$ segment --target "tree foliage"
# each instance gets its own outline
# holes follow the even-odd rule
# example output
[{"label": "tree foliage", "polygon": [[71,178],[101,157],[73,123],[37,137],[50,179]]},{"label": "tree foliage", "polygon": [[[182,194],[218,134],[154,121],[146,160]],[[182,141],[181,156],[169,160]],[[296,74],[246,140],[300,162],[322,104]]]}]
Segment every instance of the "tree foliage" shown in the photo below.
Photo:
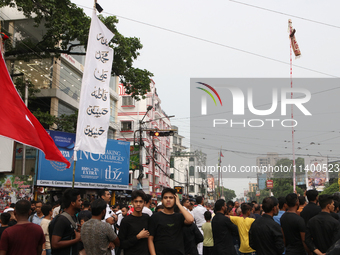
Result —
[{"label": "tree foliage", "polygon": [[[84,11],[69,0],[14,0],[4,0],[0,3],[0,7],[9,6],[22,11],[27,18],[33,18],[37,27],[44,26],[44,33],[40,41],[36,42],[30,38],[26,38],[16,43],[14,47],[11,43],[7,43],[5,56],[15,56],[27,60],[38,56],[43,58],[60,55],[62,53],[73,55],[85,55],[85,52],[74,52],[76,46],[87,46],[88,35],[91,19],[85,15]],[[111,73],[120,77],[121,81],[126,88],[126,92],[136,99],[145,98],[144,96],[150,89],[150,79],[154,74],[144,69],[134,68],[133,63],[140,54],[139,51],[143,46],[138,38],[134,37],[125,37],[117,30],[116,26],[118,19],[114,16],[103,17],[100,14],[99,17],[103,22],[115,35],[109,45],[114,49],[114,58]]]},{"label": "tree foliage", "polygon": [[29,80],[24,80],[23,77],[19,77],[13,80],[16,88],[24,102],[25,94],[25,90],[26,84],[28,87],[28,103],[33,100],[35,99],[35,94],[41,91],[35,87],[33,83]]},{"label": "tree foliage", "polygon": [[[293,193],[293,171],[291,166],[293,165],[293,160],[291,160],[286,158],[284,159],[279,160],[275,166],[282,166],[282,167],[286,166],[286,167],[291,170],[287,172],[282,171],[276,172],[275,171],[273,180],[274,182],[272,191],[275,197],[285,196],[289,194],[289,193]],[[299,166],[302,166],[302,169],[304,169],[304,159],[302,158],[297,158],[295,163],[296,165],[296,169],[299,169]],[[297,187],[296,186],[297,193],[301,195],[303,194],[303,190],[301,188]]]},{"label": "tree foliage", "polygon": [[227,188],[223,187],[223,190],[221,195],[225,197],[225,201],[234,200],[232,199],[236,198],[236,196],[235,191]]},{"label": "tree foliage", "polygon": [[264,198],[269,197],[271,194],[270,190],[262,189],[264,190],[260,190],[260,196],[258,197],[256,196],[256,192],[248,192],[247,197],[249,197],[251,203],[251,201],[257,201],[261,204]]},{"label": "tree foliage", "polygon": [[334,182],[334,183],[330,185],[328,184],[326,184],[325,188],[321,193],[321,195],[332,195],[336,192],[339,192],[339,186],[338,182]]}]

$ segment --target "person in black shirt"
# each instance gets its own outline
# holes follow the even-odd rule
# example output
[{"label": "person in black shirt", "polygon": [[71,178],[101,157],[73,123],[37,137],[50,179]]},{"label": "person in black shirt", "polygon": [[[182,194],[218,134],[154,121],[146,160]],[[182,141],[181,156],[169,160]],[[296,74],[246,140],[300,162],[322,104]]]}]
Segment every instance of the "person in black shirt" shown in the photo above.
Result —
[{"label": "person in black shirt", "polygon": [[[53,255],[62,255],[67,254],[78,255],[78,243],[81,239],[80,234],[77,230],[77,226],[76,222],[75,213],[80,210],[81,206],[81,201],[80,192],[75,189],[66,189],[63,195],[62,201],[65,208],[63,212],[68,214],[72,220],[72,222],[65,216],[62,214],[55,218],[56,222],[55,222],[51,237],[51,247]],[[52,221],[49,225],[51,226]]]},{"label": "person in black shirt", "polygon": [[[193,216],[181,205],[179,198],[174,189],[169,188],[165,188],[162,192],[162,202],[164,206],[163,212],[159,212],[152,215],[149,222],[149,229],[150,235],[148,238],[148,243],[150,255],[169,255],[167,254],[176,255],[184,255],[184,248],[183,233],[182,229],[185,225],[189,225],[193,224],[194,220]],[[175,213],[174,210],[175,204],[177,205],[181,213]]]},{"label": "person in black shirt", "polygon": [[214,211],[215,211],[215,215],[212,220],[211,223],[214,243],[213,254],[218,255],[237,255],[236,250],[234,247],[233,236],[238,236],[238,231],[237,226],[233,224],[229,218],[225,216],[225,212],[227,209],[226,204],[224,199],[220,199],[216,201]]},{"label": "person in black shirt", "polygon": [[90,202],[86,201],[82,204],[84,205],[84,209],[83,210],[79,212],[78,217],[78,221],[80,222],[81,220],[86,218],[88,220],[92,218],[92,214],[90,210],[89,211],[90,206]]},{"label": "person in black shirt", "polygon": [[10,220],[11,216],[9,213],[2,213],[1,216],[1,221],[0,234],[0,238],[1,240],[1,236],[4,230],[8,227],[9,227],[8,224]]},{"label": "person in black shirt", "polygon": [[149,214],[143,214],[142,211],[144,205],[145,199],[145,193],[141,190],[136,190],[131,193],[131,198],[134,209],[133,213],[123,218],[119,230],[120,248],[124,250],[124,255],[132,255],[136,254],[143,255],[149,255],[148,245],[148,241],[149,233],[148,228]]},{"label": "person in black shirt", "polygon": [[196,224],[192,224],[188,226],[186,224],[183,228],[183,230],[185,249],[185,255],[199,255],[197,245],[202,242],[203,242],[203,236]]},{"label": "person in black shirt", "polygon": [[334,206],[333,211],[330,212],[331,216],[337,220],[339,221],[340,217],[339,219],[339,216],[337,212],[339,211],[339,202],[335,200],[333,200],[334,202]]},{"label": "person in black shirt", "polygon": [[340,238],[340,223],[329,214],[333,210],[334,202],[331,196],[327,195],[320,195],[319,200],[320,205],[322,210],[318,215],[310,219],[307,225],[306,232],[306,239],[305,241],[309,249],[315,253],[313,254],[322,254],[326,253],[329,248]]},{"label": "person in black shirt", "polygon": [[306,196],[307,196],[309,202],[308,205],[306,205],[300,214],[300,216],[304,219],[306,227],[307,225],[309,220],[320,212],[321,212],[321,209],[318,205],[317,207],[318,195],[318,191],[314,189],[315,190],[309,190],[306,192]]},{"label": "person in black shirt", "polygon": [[262,207],[265,213],[262,216],[262,217],[254,221],[250,229],[249,234],[249,244],[252,249],[256,250],[257,255],[280,255],[284,252],[284,248],[283,235],[281,230],[280,225],[273,220],[273,216],[278,214],[278,202],[276,198],[272,197],[268,197],[264,199],[263,198]]},{"label": "person in black shirt", "polygon": [[297,194],[291,193],[286,196],[286,202],[288,207],[288,211],[282,215],[280,220],[285,242],[286,250],[285,255],[297,255],[304,254],[309,251],[305,243],[305,224],[303,218],[297,215],[297,211],[300,203]]}]

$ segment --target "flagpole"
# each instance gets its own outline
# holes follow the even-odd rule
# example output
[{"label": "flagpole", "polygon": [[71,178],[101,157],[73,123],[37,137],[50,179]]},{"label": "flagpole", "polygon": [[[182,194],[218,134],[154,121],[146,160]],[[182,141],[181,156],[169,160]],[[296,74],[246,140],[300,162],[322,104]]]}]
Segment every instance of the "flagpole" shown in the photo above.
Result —
[{"label": "flagpole", "polygon": [[77,157],[77,152],[78,151],[74,150],[74,161],[73,172],[72,185],[72,189],[74,189],[75,176],[75,172]]},{"label": "flagpole", "polygon": [[[293,191],[296,192],[296,170],[295,153],[295,139],[294,134],[295,132],[293,124],[292,127],[292,145],[293,163]],[[292,41],[290,38],[290,76],[291,90],[293,87],[292,68]],[[291,20],[289,18],[288,22],[289,26],[289,35],[291,35],[293,31],[292,24]],[[291,106],[291,117],[293,123],[293,116],[294,118],[293,111],[293,103]],[[291,91],[291,99],[293,99],[293,91]]]}]

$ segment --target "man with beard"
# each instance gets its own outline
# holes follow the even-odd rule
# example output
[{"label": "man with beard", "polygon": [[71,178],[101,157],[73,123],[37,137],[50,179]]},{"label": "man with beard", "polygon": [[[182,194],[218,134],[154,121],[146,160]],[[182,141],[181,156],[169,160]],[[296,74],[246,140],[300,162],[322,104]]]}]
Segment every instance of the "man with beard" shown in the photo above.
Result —
[{"label": "man with beard", "polygon": [[233,235],[238,237],[238,231],[236,225],[233,224],[228,217],[225,216],[225,211],[228,210],[224,199],[218,199],[215,204],[215,215],[212,220],[211,227],[212,225],[213,240],[214,246],[213,250],[213,254],[218,255],[237,255],[236,250],[234,247],[233,239]]},{"label": "man with beard", "polygon": [[85,251],[87,255],[111,255],[111,250],[109,247],[111,241],[117,246],[121,245],[119,239],[112,228],[108,223],[102,221],[106,214],[106,202],[102,199],[97,199],[91,203],[92,218],[83,224],[81,230],[81,235],[82,241],[84,245]]},{"label": "man with beard", "polygon": [[98,190],[98,196],[106,202],[107,204],[105,217],[104,217],[103,221],[105,221],[111,224],[112,225],[115,223],[113,222],[117,222],[118,218],[117,216],[110,207],[111,195],[108,189]]},{"label": "man with beard", "polygon": [[[164,211],[156,213],[151,216],[149,224],[149,228],[150,236],[148,237],[148,241],[149,251],[151,255],[166,255],[170,254],[179,255],[185,255],[184,246],[184,242],[182,229],[186,223],[186,225],[190,225],[194,222],[194,218],[188,211],[184,209],[180,202],[179,198],[174,189],[169,188],[165,188],[162,192],[162,202],[164,206]],[[177,205],[181,213],[175,213],[174,210],[175,204]]]},{"label": "man with beard", "polygon": [[144,204],[145,197],[145,193],[141,190],[136,190],[131,193],[131,198],[134,209],[133,213],[125,217],[121,222],[119,230],[119,238],[121,243],[121,247],[124,251],[124,255],[132,255],[136,254],[143,255],[149,255],[148,244],[148,240],[149,234],[148,227],[149,215],[142,212]]},{"label": "man with beard", "polygon": [[284,248],[283,237],[281,230],[280,225],[274,221],[273,216],[278,214],[279,210],[277,198],[273,197],[267,197],[263,199],[262,206],[264,213],[261,218],[255,220],[251,227],[249,231],[249,246],[255,250],[257,255],[280,255],[284,252]]},{"label": "man with beard", "polygon": [[340,225],[338,221],[332,217],[330,213],[333,209],[334,205],[333,197],[326,195],[320,195],[319,200],[320,205],[322,210],[319,214],[310,219],[306,227],[306,238],[305,242],[309,249],[315,254],[320,255],[325,254],[328,250],[336,241],[340,239]]},{"label": "man with beard", "polygon": [[78,255],[78,244],[81,240],[80,234],[77,230],[77,222],[75,214],[80,211],[81,205],[82,203],[80,193],[77,189],[66,189],[63,195],[63,199],[62,199],[64,207],[65,208],[63,213],[57,217],[50,223],[49,230],[51,241],[52,255],[63,255],[65,254]]},{"label": "man with beard", "polygon": [[273,216],[278,214],[278,202],[276,198],[272,197],[268,197],[263,200],[262,207],[264,213],[261,218],[255,220],[250,229],[249,234],[249,246],[255,250],[256,250],[257,255],[280,255],[284,252],[284,248],[283,235],[281,231],[280,225],[273,220]]},{"label": "man with beard", "polygon": [[283,214],[280,220],[285,242],[286,250],[285,255],[295,255],[303,254],[309,251],[305,243],[305,235],[306,229],[305,224],[303,218],[297,215],[297,211],[299,206],[299,200],[297,194],[291,193],[286,196],[286,203],[288,207],[288,211]]}]

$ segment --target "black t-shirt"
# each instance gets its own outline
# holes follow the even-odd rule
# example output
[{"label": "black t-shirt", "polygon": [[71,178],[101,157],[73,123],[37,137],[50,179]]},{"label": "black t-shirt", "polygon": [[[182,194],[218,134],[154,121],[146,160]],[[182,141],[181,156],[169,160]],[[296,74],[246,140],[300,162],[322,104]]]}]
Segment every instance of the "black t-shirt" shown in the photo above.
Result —
[{"label": "black t-shirt", "polygon": [[[75,235],[74,230],[75,230],[69,220],[65,217],[61,215],[60,215],[54,225],[53,231],[52,235],[55,235],[61,237],[61,241],[75,239]],[[71,247],[72,249],[72,255],[78,255],[78,242],[73,245],[65,248],[57,249],[53,249],[52,254],[55,255],[65,255],[65,254],[69,255],[70,253]],[[76,223],[76,220],[74,216],[73,218]]]},{"label": "black t-shirt", "polygon": [[282,216],[280,220],[286,242],[286,255],[295,255],[304,254],[306,253],[302,242],[300,232],[306,232],[306,228],[305,223],[303,218],[294,213],[289,212],[285,212]]},{"label": "black t-shirt", "polygon": [[120,227],[118,236],[120,241],[120,246],[124,251],[124,255],[132,255],[136,254],[143,255],[149,255],[148,244],[148,238],[138,239],[136,237],[143,229],[148,230],[149,219],[149,215],[143,213],[141,217],[130,215],[126,216],[122,219]]},{"label": "black t-shirt", "polygon": [[8,226],[6,227],[0,227],[0,238],[1,240],[1,236],[3,232]]},{"label": "black t-shirt", "polygon": [[162,212],[154,213],[150,218],[149,224],[149,228],[150,236],[154,236],[154,244],[157,255],[184,255],[184,244],[182,228],[183,228],[185,219],[182,213],[178,213],[170,214],[166,214]]}]

